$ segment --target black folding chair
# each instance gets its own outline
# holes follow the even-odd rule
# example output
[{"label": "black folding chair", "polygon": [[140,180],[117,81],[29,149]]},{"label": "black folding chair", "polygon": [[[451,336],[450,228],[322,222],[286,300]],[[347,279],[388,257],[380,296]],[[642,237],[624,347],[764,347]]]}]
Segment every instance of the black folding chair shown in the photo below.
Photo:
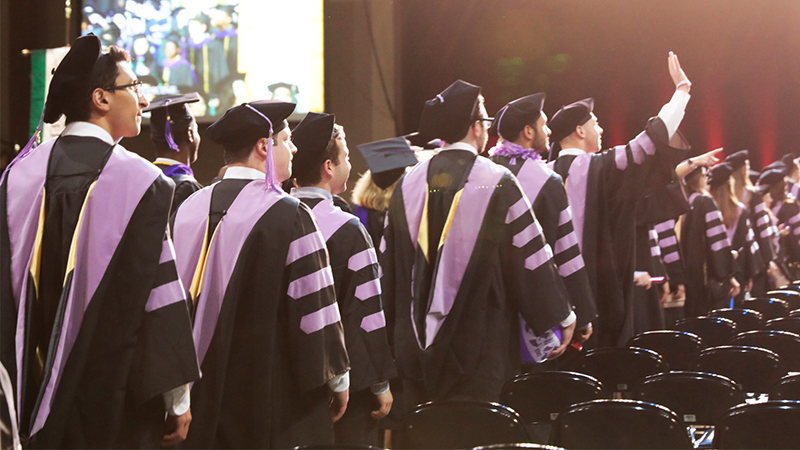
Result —
[{"label": "black folding chair", "polygon": [[759,347],[767,349],[776,353],[789,371],[800,371],[800,335],[791,332],[770,330],[757,330],[738,334],[731,342],[732,345]]},{"label": "black folding chair", "polygon": [[795,309],[791,311],[790,311],[788,316],[791,317],[800,317],[800,309]]},{"label": "black folding chair", "polygon": [[769,400],[783,400],[800,401],[800,374],[786,375],[772,387],[769,392]]},{"label": "black folding chair", "polygon": [[504,450],[527,449],[557,450],[564,450],[563,448],[554,446],[548,445],[529,443],[518,443],[514,444],[496,444],[485,446],[475,447],[470,450]]},{"label": "black folding chair", "polygon": [[701,338],[705,347],[713,347],[727,344],[732,337],[736,334],[736,324],[732,320],[719,317],[700,316],[682,319],[675,324],[674,329],[680,331],[684,331],[696,334]]},{"label": "black folding chair", "polygon": [[745,402],[746,398],[744,391],[731,379],[717,374],[698,372],[670,372],[650,376],[644,379],[635,390],[636,399],[662,405],[674,411],[686,425],[705,427],[713,426],[721,415],[734,406]]},{"label": "black folding chair", "polygon": [[661,356],[651,350],[636,348],[600,348],[591,350],[582,357],[574,359],[568,363],[566,369],[572,371],[588,374],[596,378],[610,391],[625,393],[633,389],[646,376],[667,371],[668,367]]},{"label": "black folding chair", "polygon": [[787,370],[776,353],[766,349],[754,347],[734,346],[722,346],[704,349],[695,360],[694,370],[722,375],[731,379],[747,393],[766,393],[782,377],[787,374]]},{"label": "black folding chair", "polygon": [[759,311],[762,315],[765,321],[780,317],[785,317],[788,315],[789,307],[788,303],[784,300],[783,300],[766,296],[746,300],[742,302],[743,308]]},{"label": "black folding chair", "polygon": [[700,337],[692,333],[681,331],[663,330],[645,332],[635,336],[628,340],[627,346],[652,350],[660,355],[668,365],[669,369],[674,371],[685,370],[689,370],[694,358],[704,347]]},{"label": "black folding chair", "polygon": [[796,334],[800,334],[800,317],[782,317],[767,321],[767,322],[763,328],[767,330],[771,330],[784,331],[791,332]]},{"label": "black folding chair", "polygon": [[585,374],[574,372],[553,371],[527,374],[518,376],[503,387],[500,399],[501,403],[508,406],[517,412],[526,424],[527,430],[532,442],[541,443],[548,443],[552,423],[562,411],[577,403],[598,399],[609,398],[609,395],[597,379]]},{"label": "black folding chair", "polygon": [[407,415],[402,422],[397,434],[396,447],[402,449],[462,449],[485,445],[505,443],[524,443],[530,441],[523,422],[519,415],[512,409],[497,403],[470,401],[437,401],[420,405]]},{"label": "black folding chair", "polygon": [[800,448],[800,408],[800,402],[788,401],[769,401],[763,403],[747,404],[736,406],[730,410],[718,420],[716,428],[713,448],[718,449],[795,449]]},{"label": "black folding chair", "polygon": [[576,405],[560,415],[554,424],[552,444],[570,449],[692,449],[692,443],[684,425],[675,413],[663,406],[639,401],[619,400],[597,400]]},{"label": "black folding chair", "polygon": [[780,289],[778,290],[773,290],[766,293],[763,297],[768,297],[782,300],[786,301],[790,310],[796,309],[800,308],[800,291],[796,290],[788,289]]},{"label": "black folding chair", "polygon": [[737,308],[733,309],[729,308],[723,308],[710,311],[707,316],[716,317],[720,317],[729,319],[735,322],[737,331],[742,332],[760,329],[763,324],[763,318],[762,314],[754,310]]}]

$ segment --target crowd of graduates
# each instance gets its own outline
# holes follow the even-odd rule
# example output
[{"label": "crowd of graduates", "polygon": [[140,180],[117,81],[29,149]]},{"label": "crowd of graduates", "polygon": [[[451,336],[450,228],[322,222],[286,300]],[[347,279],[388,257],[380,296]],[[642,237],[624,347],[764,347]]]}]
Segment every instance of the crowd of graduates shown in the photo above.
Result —
[{"label": "crowd of graduates", "polygon": [[[692,85],[672,52],[667,59],[675,94],[628,144],[602,150],[602,129],[591,98],[563,106],[548,119],[543,92],[511,101],[489,118],[479,86],[458,80],[424,104],[418,132],[357,146],[371,168],[357,182],[350,205],[342,199],[351,168],[345,130],[330,113],[309,113],[294,129],[286,122],[296,105],[282,100],[255,101],[231,107],[202,136],[224,147],[226,163],[213,185],[201,187],[191,172],[201,140],[190,104],[201,99],[196,93],[146,100],[128,52],[113,46],[104,54],[96,36],[80,37],[53,75],[43,120],[68,119],[63,135],[37,146],[34,137],[4,172],[0,187],[0,356],[10,435],[23,447],[68,448],[108,447],[285,448],[304,445],[357,444],[384,446],[384,434],[418,404],[435,400],[499,401],[502,386],[522,372],[556,369],[588,348],[623,346],[633,335],[741,303],[800,277],[800,163],[791,155],[753,174],[746,149],[723,158],[720,149],[689,158],[689,146],[679,130]],[[153,164],[123,149],[119,140],[139,134],[142,111],[152,111],[151,134],[157,157]],[[490,134],[498,137],[496,146],[486,149]]]}]

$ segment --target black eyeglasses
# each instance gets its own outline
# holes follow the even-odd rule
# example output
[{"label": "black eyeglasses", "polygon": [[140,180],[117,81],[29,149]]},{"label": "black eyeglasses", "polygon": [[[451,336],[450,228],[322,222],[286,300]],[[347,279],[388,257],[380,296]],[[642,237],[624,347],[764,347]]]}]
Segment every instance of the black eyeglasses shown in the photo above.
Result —
[{"label": "black eyeglasses", "polygon": [[110,91],[133,88],[134,92],[139,96],[142,95],[142,81],[138,80],[130,84],[108,87],[110,88],[103,88],[103,90]]}]

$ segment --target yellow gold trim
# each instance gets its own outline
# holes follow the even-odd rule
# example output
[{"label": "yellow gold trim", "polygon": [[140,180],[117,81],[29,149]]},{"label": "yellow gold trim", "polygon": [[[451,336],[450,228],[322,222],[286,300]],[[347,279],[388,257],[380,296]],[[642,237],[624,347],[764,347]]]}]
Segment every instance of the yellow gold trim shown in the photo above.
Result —
[{"label": "yellow gold trim", "polygon": [[208,46],[204,45],[202,48],[203,52],[203,73],[204,77],[203,79],[204,85],[204,92],[210,92],[209,85],[209,67],[208,50]]},{"label": "yellow gold trim", "polygon": [[210,241],[208,241],[208,219],[207,221],[205,234],[203,240],[204,244],[200,254],[196,268],[194,273],[190,290],[190,294],[193,304],[196,304],[200,294],[204,280],[204,276],[206,269],[208,253],[213,243],[216,233],[219,228],[219,225],[212,236]]},{"label": "yellow gold trim", "polygon": [[428,252],[428,200],[429,196],[426,194],[425,201],[420,223],[418,235],[418,243],[425,257],[426,261],[429,261]]},{"label": "yellow gold trim", "polygon": [[45,205],[46,193],[43,187],[39,223],[38,221],[37,231],[34,243],[30,269],[30,274],[33,279],[34,284],[37,296],[38,296],[38,291],[41,266],[41,248],[43,236],[43,229],[45,218]]},{"label": "yellow gold trim", "polygon": [[463,188],[457,192],[454,198],[443,229],[442,234],[439,240],[438,249],[442,248],[444,244],[454,217],[457,208],[460,201],[461,196],[463,192]]},{"label": "yellow gold trim", "polygon": [[95,181],[90,185],[80,212],[71,243],[65,274],[64,283],[65,286],[70,273],[74,270],[77,250],[77,244],[79,235],[87,204],[93,190],[96,185],[97,181]]}]

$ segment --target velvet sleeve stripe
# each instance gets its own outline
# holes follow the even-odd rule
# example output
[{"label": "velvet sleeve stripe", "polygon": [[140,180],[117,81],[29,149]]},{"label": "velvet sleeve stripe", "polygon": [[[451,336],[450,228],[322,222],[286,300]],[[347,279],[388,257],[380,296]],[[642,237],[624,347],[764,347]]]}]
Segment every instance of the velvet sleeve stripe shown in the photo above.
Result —
[{"label": "velvet sleeve stripe", "polygon": [[306,296],[320,291],[328,287],[333,286],[333,273],[328,265],[316,271],[290,282],[286,293],[293,299],[299,299]]},{"label": "velvet sleeve stripe", "polygon": [[386,321],[385,316],[383,310],[374,313],[366,316],[362,319],[361,324],[361,328],[368,333],[376,330],[384,328],[386,325]]},{"label": "velvet sleeve stripe", "polygon": [[375,264],[379,263],[374,248],[370,247],[360,252],[355,254],[349,258],[348,263],[348,269],[354,272],[356,272],[369,265]]},{"label": "velvet sleeve stripe", "polygon": [[509,224],[515,221],[524,215],[528,211],[531,209],[531,205],[527,197],[523,196],[510,207],[506,216],[505,224]]},{"label": "velvet sleeve stripe", "polygon": [[627,153],[627,149],[625,145],[615,146],[613,150],[616,166],[618,170],[626,170],[628,162]]},{"label": "velvet sleeve stripe", "polygon": [[306,315],[301,318],[300,325],[301,330],[307,334],[311,334],[321,330],[325,327],[339,322],[341,318],[337,303],[333,303],[322,308],[312,313]]},{"label": "velvet sleeve stripe", "polygon": [[325,248],[325,244],[320,233],[310,233],[295,240],[290,244],[287,256],[286,263],[287,266],[304,257],[319,251]]},{"label": "velvet sleeve stripe", "polygon": [[171,239],[167,238],[162,241],[162,252],[160,258],[161,262],[158,267],[154,285],[151,291],[145,306],[145,311],[150,312],[180,301],[185,301],[186,297],[183,285],[178,275],[175,260],[175,253]]}]

